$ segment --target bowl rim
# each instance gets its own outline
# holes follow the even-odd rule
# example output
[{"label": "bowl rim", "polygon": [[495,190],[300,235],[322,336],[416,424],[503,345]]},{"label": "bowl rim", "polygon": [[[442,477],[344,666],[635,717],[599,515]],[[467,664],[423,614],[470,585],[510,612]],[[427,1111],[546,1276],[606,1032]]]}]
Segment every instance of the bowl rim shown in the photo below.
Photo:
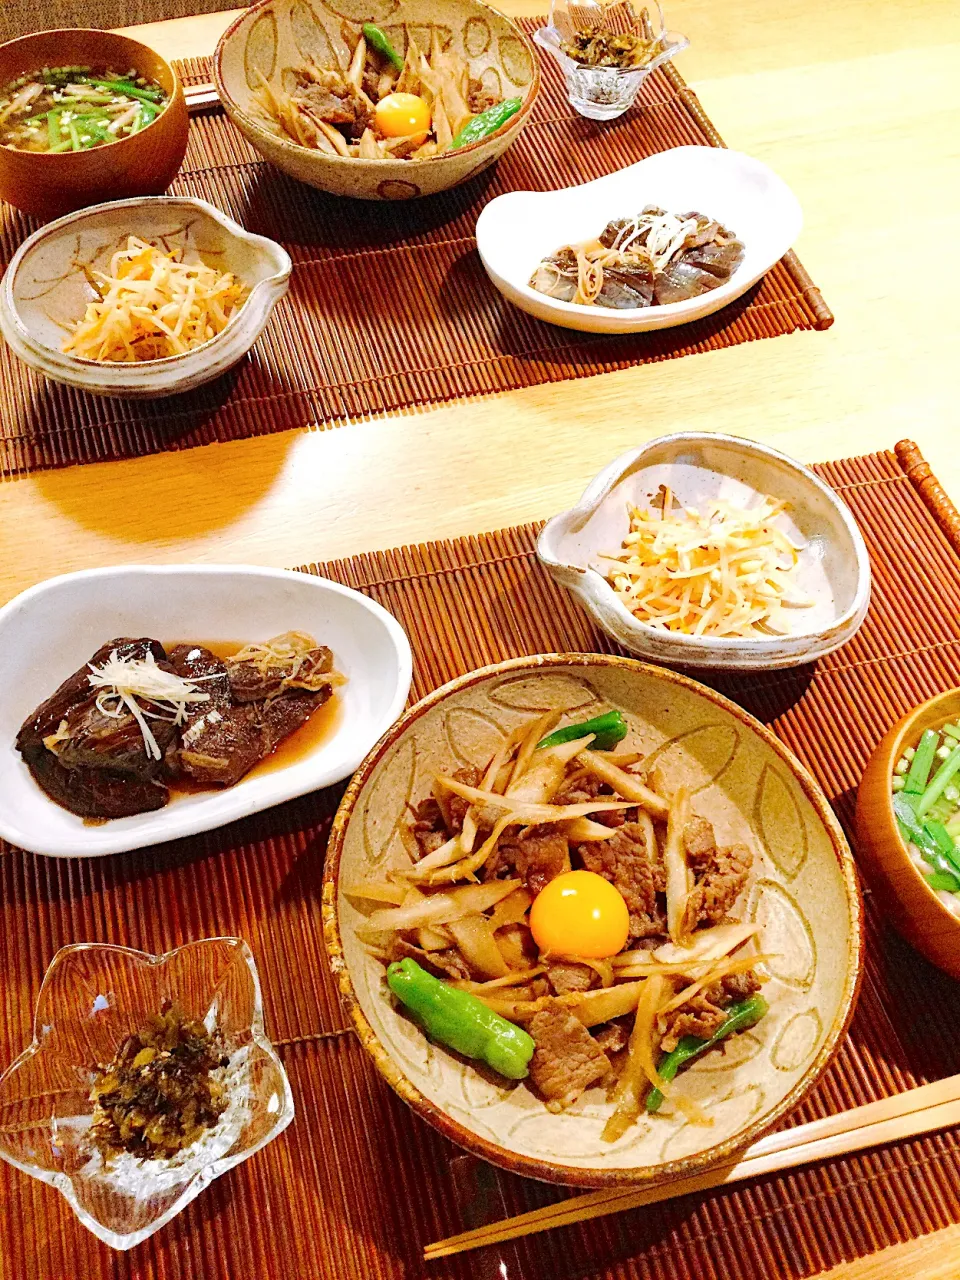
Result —
[{"label": "bowl rim", "polygon": [[[184,101],[182,81],[174,65],[151,46],[124,33],[107,29],[87,27],[83,28],[58,28],[28,33],[0,44],[0,56],[6,50],[22,43],[26,44],[40,37],[61,36],[67,41],[72,37],[91,34],[115,37],[128,44],[143,50],[157,60],[171,77],[172,88],[162,109],[148,125],[136,133],[109,143],[107,149],[113,154],[112,148],[134,144],[165,116],[178,100]],[[16,155],[31,157],[26,163],[47,163],[64,161],[74,165],[84,157],[94,154],[103,155],[104,148],[95,147],[87,151],[58,153],[21,151],[16,148]]]},{"label": "bowl rim", "polygon": [[[917,721],[938,704],[952,698],[960,703],[960,685],[933,695],[915,706],[891,726],[873,752],[869,763],[880,758],[885,759],[884,773],[892,776],[893,765],[906,747],[915,743]],[[916,880],[922,884],[928,908],[932,909],[940,922],[960,935],[960,916],[955,915],[941,900],[919,868],[915,865],[900,831],[892,806],[893,792],[888,786],[884,791],[884,815],[896,840],[903,864],[909,866]]]},{"label": "bowl rim", "polygon": [[[209,353],[213,348],[231,341],[239,326],[253,314],[256,309],[247,310],[250,303],[264,293],[281,288],[292,276],[293,264],[287,249],[271,238],[249,231],[211,203],[199,197],[163,194],[103,202],[70,212],[42,225],[21,244],[10,261],[0,283],[0,308],[19,339],[26,347],[40,352],[63,369],[131,376],[127,371],[140,375],[172,369],[186,360]],[[235,240],[260,244],[279,260],[279,269],[256,283],[241,306],[222,331],[198,346],[174,355],[132,363],[94,360],[58,350],[37,338],[22,320],[14,289],[18,273],[28,254],[49,236],[60,233],[71,225],[108,210],[155,208],[161,205],[191,206],[211,217]]]},{"label": "bowl rim", "polygon": [[[601,591],[625,626],[641,637],[675,649],[680,662],[687,651],[711,650],[719,654],[735,654],[747,650],[760,659],[779,650],[791,641],[805,642],[796,663],[824,656],[847,643],[865,619],[871,596],[872,572],[865,540],[849,508],[830,487],[800,461],[763,442],[722,432],[692,431],[663,434],[617,456],[588,483],[577,503],[549,518],[538,536],[536,547],[538,560],[549,570],[569,570],[581,575],[585,590]],[[826,499],[839,516],[851,542],[855,556],[857,580],[851,604],[826,628],[779,637],[741,637],[691,636],[659,629],[634,617],[618,599],[612,587],[592,564],[582,568],[559,559],[550,546],[552,536],[564,531],[564,525],[578,517],[592,517],[631,467],[647,454],[666,445],[675,448],[716,443],[743,448],[755,455],[781,463]],[[826,645],[815,643],[828,631],[834,638]]]},{"label": "bowl rim", "polygon": [[[663,1182],[717,1166],[769,1130],[800,1103],[836,1056],[851,1021],[862,981],[863,907],[853,855],[841,826],[818,782],[775,734],[736,703],[687,676],[634,658],[586,652],[561,652],[513,658],[460,675],[422,698],[391,726],[357,769],[334,816],[325,857],[322,897],[324,943],[341,998],[362,1045],[372,1057],[380,1073],[406,1103],[445,1137],[507,1171],[561,1185],[595,1187],[628,1186]],[[791,1090],[773,1108],[728,1139],[695,1155],[658,1165],[604,1170],[579,1168],[514,1152],[471,1131],[420,1092],[387,1052],[362,1009],[345,958],[339,920],[339,871],[347,829],[366,783],[384,755],[421,716],[453,694],[510,671],[537,671],[569,666],[618,668],[648,675],[696,693],[744,723],[778,756],[797,780],[828,833],[844,884],[850,931],[847,944],[847,968],[839,1008],[820,1050]]]},{"label": "bowl rim", "polygon": [[[467,0],[480,11],[492,14],[507,24],[526,49],[531,61],[533,76],[520,109],[515,113],[493,134],[457,149],[417,160],[411,159],[404,161],[402,169],[396,170],[396,160],[381,159],[361,160],[357,157],[334,155],[299,145],[269,130],[263,122],[240,106],[226,88],[222,72],[223,55],[227,44],[243,23],[277,4],[278,0],[257,0],[257,2],[242,10],[221,35],[213,56],[213,77],[217,92],[225,111],[256,133],[262,135],[292,154],[317,156],[325,162],[351,170],[359,162],[365,167],[382,165],[401,180],[404,173],[417,171],[421,165],[430,165],[468,155],[495,140],[501,140],[524,123],[539,95],[541,84],[541,75],[539,59],[531,37],[511,18],[495,7],[478,0]],[[402,13],[402,0],[398,11]]]}]

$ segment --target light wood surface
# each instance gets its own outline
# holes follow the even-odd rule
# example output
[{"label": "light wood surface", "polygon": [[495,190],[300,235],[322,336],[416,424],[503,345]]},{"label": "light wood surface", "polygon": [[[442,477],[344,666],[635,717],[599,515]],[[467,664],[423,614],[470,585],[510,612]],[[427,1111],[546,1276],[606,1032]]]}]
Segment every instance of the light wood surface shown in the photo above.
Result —
[{"label": "light wood surface", "polygon": [[[693,41],[678,63],[729,144],[769,162],[797,191],[807,220],[796,249],[838,318],[831,331],[779,338],[588,380],[532,389],[328,431],[297,432],[143,459],[42,473],[0,484],[0,602],[51,574],[108,563],[218,561],[289,565],[545,517],[575,500],[590,477],[619,452],[657,434],[682,428],[724,430],[770,442],[808,462],[890,447],[902,435],[915,438],[953,498],[960,499],[956,364],[960,258],[953,250],[960,185],[960,7],[952,0],[747,0],[733,7],[709,0],[669,0],[669,22]],[[828,1280],[952,1280],[960,1274],[960,1225],[834,1270]],[[231,15],[217,13],[139,28],[137,34],[169,58],[209,53]],[[537,12],[546,0],[497,0],[510,13]]]}]

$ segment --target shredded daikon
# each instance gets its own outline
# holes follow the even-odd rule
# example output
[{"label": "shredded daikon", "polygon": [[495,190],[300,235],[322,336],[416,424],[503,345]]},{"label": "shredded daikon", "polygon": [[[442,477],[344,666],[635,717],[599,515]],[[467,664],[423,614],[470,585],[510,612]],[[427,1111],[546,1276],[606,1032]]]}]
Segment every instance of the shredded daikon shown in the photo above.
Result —
[{"label": "shredded daikon", "polygon": [[119,719],[127,712],[133,716],[140,728],[146,753],[151,759],[160,760],[162,753],[148,723],[148,719],[163,720],[179,725],[183,723],[189,706],[209,700],[210,695],[200,690],[196,684],[160,667],[150,653],[143,659],[122,656],[114,649],[108,659],[98,667],[90,664],[88,680],[92,687],[99,690],[95,701],[98,711],[107,718]]},{"label": "shredded daikon", "polygon": [[758,633],[780,635],[790,632],[785,609],[810,607],[814,601],[791,594],[801,551],[774,523],[788,505],[765,496],[750,510],[716,498],[700,510],[691,507],[674,509],[672,494],[664,488],[661,509],[653,511],[630,507],[630,529],[618,554],[602,557],[612,562],[607,577],[623,604],[640,620],[655,627],[693,636],[749,637]]},{"label": "shredded daikon", "polygon": [[91,270],[87,276],[100,296],[87,304],[86,311],[63,346],[63,351],[94,361],[135,362],[176,356],[198,347],[222,332],[246,300],[248,288],[231,273],[221,271],[200,260],[188,263],[182,260],[179,250],[168,252],[131,234],[126,247],[113,254],[107,273]]}]

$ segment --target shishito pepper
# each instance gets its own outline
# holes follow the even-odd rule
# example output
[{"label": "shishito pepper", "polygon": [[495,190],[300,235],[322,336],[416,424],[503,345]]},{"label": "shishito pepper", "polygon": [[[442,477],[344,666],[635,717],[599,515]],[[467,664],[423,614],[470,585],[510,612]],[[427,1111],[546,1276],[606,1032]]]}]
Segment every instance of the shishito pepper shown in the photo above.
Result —
[{"label": "shishito pepper", "polygon": [[404,65],[404,61],[383,31],[373,23],[367,23],[362,26],[362,33],[368,45],[392,64],[396,70],[401,71]]},{"label": "shishito pepper", "polygon": [[[705,1052],[727,1037],[753,1027],[768,1011],[767,1001],[761,996],[756,995],[731,1007],[726,1018],[711,1038],[705,1040],[694,1037],[685,1037],[680,1040],[675,1049],[664,1058],[657,1067],[657,1073],[664,1082],[668,1083],[674,1079],[681,1067],[693,1058]],[[665,1095],[658,1089],[652,1089],[646,1100],[647,1113],[656,1113],[662,1104]]]},{"label": "shishito pepper", "polygon": [[498,1073],[510,1079],[519,1080],[528,1076],[528,1065],[534,1051],[534,1042],[527,1032],[498,1015],[479,999],[467,992],[451,986],[428,973],[411,958],[389,964],[387,971],[387,986],[429,1037],[468,1057],[481,1060]]},{"label": "shishito pepper", "polygon": [[497,132],[522,107],[522,98],[511,98],[498,103],[475,116],[459,131],[450,144],[449,150],[455,150],[479,141]]},{"label": "shishito pepper", "polygon": [[589,745],[591,750],[613,750],[628,733],[628,724],[619,710],[614,710],[584,722],[568,725],[556,730],[542,739],[537,744],[537,749],[555,746],[592,734],[595,740]]}]

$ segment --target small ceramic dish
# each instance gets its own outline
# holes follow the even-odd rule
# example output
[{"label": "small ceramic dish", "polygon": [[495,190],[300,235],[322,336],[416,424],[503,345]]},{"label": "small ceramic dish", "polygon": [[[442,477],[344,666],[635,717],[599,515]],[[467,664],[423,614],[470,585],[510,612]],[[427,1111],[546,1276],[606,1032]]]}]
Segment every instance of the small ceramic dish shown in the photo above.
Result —
[{"label": "small ceramic dish", "polygon": [[[214,79],[226,113],[252,146],[270,162],[297,180],[339,196],[375,200],[401,200],[431,195],[462,183],[488,168],[512,145],[528,121],[539,90],[540,75],[536,51],[527,34],[509,18],[477,0],[407,0],[377,9],[345,9],[330,0],[262,0],[242,12],[221,37],[214,58]],[[347,67],[363,22],[377,21],[401,56],[405,55],[410,32],[421,49],[429,49],[432,29],[437,29],[444,43],[469,62],[471,74],[500,99],[522,97],[523,105],[501,129],[487,139],[422,160],[369,160],[329,154],[295,144],[273,131],[256,109],[253,94],[260,84],[259,76],[282,85],[285,72],[309,59],[324,67]]]},{"label": "small ceramic dish", "polygon": [[[84,1226],[113,1249],[129,1250],[164,1226],[216,1178],[249,1157],[282,1133],[294,1118],[294,1102],[284,1068],[265,1034],[260,983],[252,952],[240,938],[217,938],[188,944],[161,956],[107,944],[76,944],[59,949],[46,972],[36,1005],[33,1042],[0,1077],[0,1159],[59,1190]],[[176,1001],[188,1016],[204,1022],[209,1032],[219,1030],[229,1062],[223,1070],[228,1106],[215,1127],[172,1159],[143,1160],[126,1153],[108,1166],[87,1140],[94,1106],[89,1096],[96,1067],[109,1064],[127,1037],[140,1031],[167,999]]]},{"label": "small ceramic dish", "polygon": [[960,717],[960,689],[951,689],[924,702],[901,718],[887,733],[871,755],[858,790],[856,820],[858,858],[865,866],[866,874],[887,916],[900,934],[933,964],[960,981],[960,896],[935,892],[914,862],[900,833],[892,805],[892,781],[895,765],[907,747],[917,745],[924,730],[941,726]]},{"label": "small ceramic dish", "polygon": [[[0,649],[5,655],[5,677],[10,695],[0,704],[0,837],[34,852],[63,857],[89,857],[113,854],[211,829],[347,778],[404,707],[411,680],[412,660],[408,639],[397,621],[376,602],[337,583],[307,574],[250,566],[183,565],[179,566],[126,566],[84,571],[49,580],[23,593],[0,610]],[[174,796],[165,808],[92,826],[59,806],[38,787],[15,747],[15,736],[24,719],[103,644],[117,636],[151,636],[167,644],[194,639],[207,643],[261,641],[289,630],[306,631],[333,650],[335,666],[348,680],[335,694],[340,704],[333,733],[290,764],[252,773],[233,787]]]},{"label": "small ceramic dish", "polygon": [[174,69],[148,46],[119,33],[90,29],[69,29],[37,32],[0,45],[0,87],[43,67],[83,66],[108,67],[122,74],[132,68],[168,93],[169,103],[153,122],[138,133],[111,144],[77,152],[54,153],[21,151],[0,146],[0,197],[24,211],[48,218],[109,199],[156,194],[165,190],[179,171],[186,150],[189,122],[182,86]]},{"label": "small ceramic dish", "polygon": [[[759,1137],[798,1104],[832,1059],[853,1011],[861,963],[861,906],[853,860],[841,829],[816,782],[773,734],[734,703],[682,675],[621,657],[593,654],[557,654],[516,659],[462,676],[412,707],[379,742],[352,779],[333,824],[325,862],[323,894],[325,941],[341,994],[361,1040],[388,1082],[421,1116],[452,1140],[511,1172],[564,1184],[591,1186],[629,1185],[687,1175],[706,1169]],[[709,1126],[686,1123],[681,1115],[645,1117],[614,1144],[600,1138],[611,1107],[603,1088],[589,1089],[568,1111],[553,1115],[529,1088],[503,1080],[434,1044],[397,1011],[384,992],[384,968],[356,934],[364,918],[350,890],[410,864],[400,830],[412,805],[431,793],[433,775],[460,767],[484,767],[510,731],[542,711],[556,709],[577,721],[619,708],[630,726],[623,749],[639,752],[662,771],[668,788],[689,787],[696,812],[709,817],[723,843],[749,842],[755,863],[738,916],[758,924],[772,977],[763,989],[771,1010],[738,1048],[685,1074],[685,1087],[713,1119]]]},{"label": "small ceramic dish", "polygon": [[[742,296],[789,250],[803,226],[799,202],[781,178],[761,162],[739,152],[703,146],[684,146],[668,150],[583,185],[545,192],[517,191],[498,196],[483,208],[476,226],[478,251],[491,281],[510,302],[537,318],[567,328],[598,333],[629,333],[675,326],[710,315]],[[598,237],[611,219],[634,215],[650,204],[678,214],[695,209],[726,225],[746,246],[743,260],[726,284],[700,296],[672,304],[621,310],[559,301],[533,289],[528,283],[539,262],[565,245]]]},{"label": "small ceramic dish", "polygon": [[[30,236],[15,254],[0,284],[0,332],[19,359],[49,378],[102,396],[161,397],[194,389],[219,376],[241,360],[260,336],[276,303],[287,292],[292,266],[288,253],[275,241],[249,232],[207,202],[193,197],[158,197],[110,202],[60,218]],[[200,259],[233,273],[251,289],[248,298],[223,331],[202,345],[181,355],[133,363],[92,361],[61,351],[70,325],[78,320],[95,295],[84,271],[107,268],[112,254],[125,245],[130,234],[183,251],[186,261]]]},{"label": "small ceramic dish", "polygon": [[[772,669],[794,666],[821,657],[846,643],[863,623],[869,605],[871,584],[869,559],[864,541],[847,507],[811,471],[769,446],[722,434],[680,433],[656,439],[614,460],[589,484],[577,506],[550,519],[542,531],[537,544],[538,558],[554,579],[572,592],[589,615],[612,638],[634,654],[659,662],[703,668]],[[717,496],[737,504],[755,505],[763,494],[790,503],[790,510],[778,519],[779,526],[796,543],[803,543],[796,580],[798,593],[815,599],[813,607],[795,610],[795,629],[790,635],[749,639],[687,636],[657,628],[636,619],[621,602],[604,575],[603,554],[618,552],[629,527],[628,506],[647,507],[662,485],[669,487],[680,505],[698,507]]]}]

